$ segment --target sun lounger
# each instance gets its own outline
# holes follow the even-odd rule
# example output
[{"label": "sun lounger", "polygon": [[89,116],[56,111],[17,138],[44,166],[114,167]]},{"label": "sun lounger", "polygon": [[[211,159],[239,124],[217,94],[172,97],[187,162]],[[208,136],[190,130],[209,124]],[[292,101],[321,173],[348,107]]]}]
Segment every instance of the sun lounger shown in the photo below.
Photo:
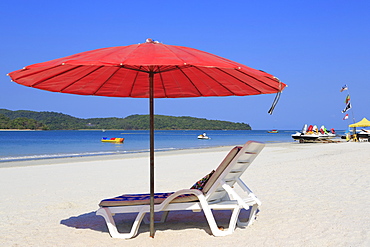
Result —
[{"label": "sun lounger", "polygon": [[[245,184],[240,177],[263,148],[264,144],[259,142],[249,141],[242,147],[236,147],[231,150],[216,170],[212,172],[199,181],[190,189],[185,189],[170,193],[156,193],[154,201],[154,212],[163,212],[160,223],[165,222],[169,212],[182,210],[203,211],[210,227],[211,231],[214,236],[225,236],[233,233],[237,224],[239,227],[249,226],[254,220],[257,209],[261,202]],[[143,218],[150,210],[150,198],[149,194],[128,194],[113,198],[102,200],[99,205],[100,209],[95,213],[105,218],[110,234],[113,238],[122,238],[126,239],[131,238],[136,235],[142,220],[147,224],[147,220]],[[122,233],[118,232],[113,216],[120,213],[136,213],[138,214],[129,233]],[[219,229],[213,214],[212,210],[232,210],[228,230]],[[250,210],[246,220],[242,221],[239,216],[241,209]],[[238,194],[234,189],[235,184],[239,185],[243,192]]]}]

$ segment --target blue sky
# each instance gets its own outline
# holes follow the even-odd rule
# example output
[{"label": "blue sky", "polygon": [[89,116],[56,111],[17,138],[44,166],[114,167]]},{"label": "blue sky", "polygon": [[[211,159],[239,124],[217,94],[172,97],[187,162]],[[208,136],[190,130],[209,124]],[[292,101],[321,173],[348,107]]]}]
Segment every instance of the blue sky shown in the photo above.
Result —
[{"label": "blue sky", "polygon": [[[32,64],[46,61],[80,52],[111,46],[124,46],[144,42],[148,37],[170,45],[186,46],[212,53],[273,74],[289,86],[284,91],[273,115],[267,114],[275,95],[264,95],[244,97],[217,97],[155,100],[155,114],[197,117],[248,123],[255,129],[300,129],[305,123],[320,125],[324,124],[327,128],[346,129],[348,124],[352,123],[352,115],[358,121],[365,117],[370,118],[369,96],[370,88],[370,2],[366,0],[348,1],[343,0],[313,1],[274,0],[260,1],[191,1],[126,1],[122,0],[90,1],[32,1],[2,0],[0,4],[1,45],[0,50],[0,108],[14,110],[55,111],[82,118],[101,117],[125,117],[132,114],[148,114],[148,99],[138,99],[83,96],[54,93],[25,87],[12,82],[6,74]],[[342,120],[345,97],[350,92],[352,108],[349,112],[350,120]],[[339,92],[344,83],[348,85],[349,91]]]}]

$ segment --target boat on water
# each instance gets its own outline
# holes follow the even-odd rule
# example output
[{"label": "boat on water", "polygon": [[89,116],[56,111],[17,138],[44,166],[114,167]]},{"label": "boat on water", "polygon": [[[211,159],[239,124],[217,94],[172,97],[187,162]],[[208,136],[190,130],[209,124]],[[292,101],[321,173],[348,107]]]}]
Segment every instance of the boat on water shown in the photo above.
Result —
[{"label": "boat on water", "polygon": [[336,134],[334,129],[333,128],[329,131],[328,131],[323,124],[320,128],[320,129],[315,125],[310,125],[307,129],[307,124],[305,124],[301,132],[297,132],[294,134],[292,134],[292,138],[295,140],[302,141],[312,141],[330,139],[336,137]]},{"label": "boat on water", "polygon": [[270,133],[278,133],[278,130],[274,129],[266,132]]},{"label": "boat on water", "polygon": [[205,134],[207,133],[204,133],[200,135],[199,134],[197,138],[200,139],[212,139]]},{"label": "boat on water", "polygon": [[125,138],[111,138],[103,137],[101,140],[101,142],[116,143],[123,143],[124,139]]}]

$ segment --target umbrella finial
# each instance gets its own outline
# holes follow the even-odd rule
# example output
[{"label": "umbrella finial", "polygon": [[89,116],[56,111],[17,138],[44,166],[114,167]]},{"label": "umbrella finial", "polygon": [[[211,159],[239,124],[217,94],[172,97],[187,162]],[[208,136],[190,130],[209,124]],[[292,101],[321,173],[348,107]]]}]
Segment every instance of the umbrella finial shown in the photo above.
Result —
[{"label": "umbrella finial", "polygon": [[159,43],[159,42],[152,39],[151,38],[147,38],[146,41],[146,43]]}]

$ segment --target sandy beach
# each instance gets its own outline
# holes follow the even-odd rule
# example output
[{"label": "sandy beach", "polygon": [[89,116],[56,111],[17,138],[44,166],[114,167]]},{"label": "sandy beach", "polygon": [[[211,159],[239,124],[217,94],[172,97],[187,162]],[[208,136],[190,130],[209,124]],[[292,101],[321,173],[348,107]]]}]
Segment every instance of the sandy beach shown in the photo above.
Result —
[{"label": "sandy beach", "polygon": [[[135,154],[116,156],[89,157],[1,163],[0,174],[1,187],[0,208],[0,246],[370,246],[370,143],[342,143],[314,143],[310,144],[290,143],[268,144],[242,177],[244,181],[263,203],[253,225],[247,228],[237,228],[233,234],[225,237],[213,237],[202,213],[170,213],[167,223],[156,225],[156,232],[154,240],[149,237],[149,226],[142,224],[136,237],[129,240],[111,238],[102,217],[94,215],[100,200],[126,193],[147,193],[149,189],[149,165],[148,154]],[[190,187],[196,181],[216,167],[232,147],[220,147],[204,149],[161,152],[156,154],[156,192],[168,192]]]}]

